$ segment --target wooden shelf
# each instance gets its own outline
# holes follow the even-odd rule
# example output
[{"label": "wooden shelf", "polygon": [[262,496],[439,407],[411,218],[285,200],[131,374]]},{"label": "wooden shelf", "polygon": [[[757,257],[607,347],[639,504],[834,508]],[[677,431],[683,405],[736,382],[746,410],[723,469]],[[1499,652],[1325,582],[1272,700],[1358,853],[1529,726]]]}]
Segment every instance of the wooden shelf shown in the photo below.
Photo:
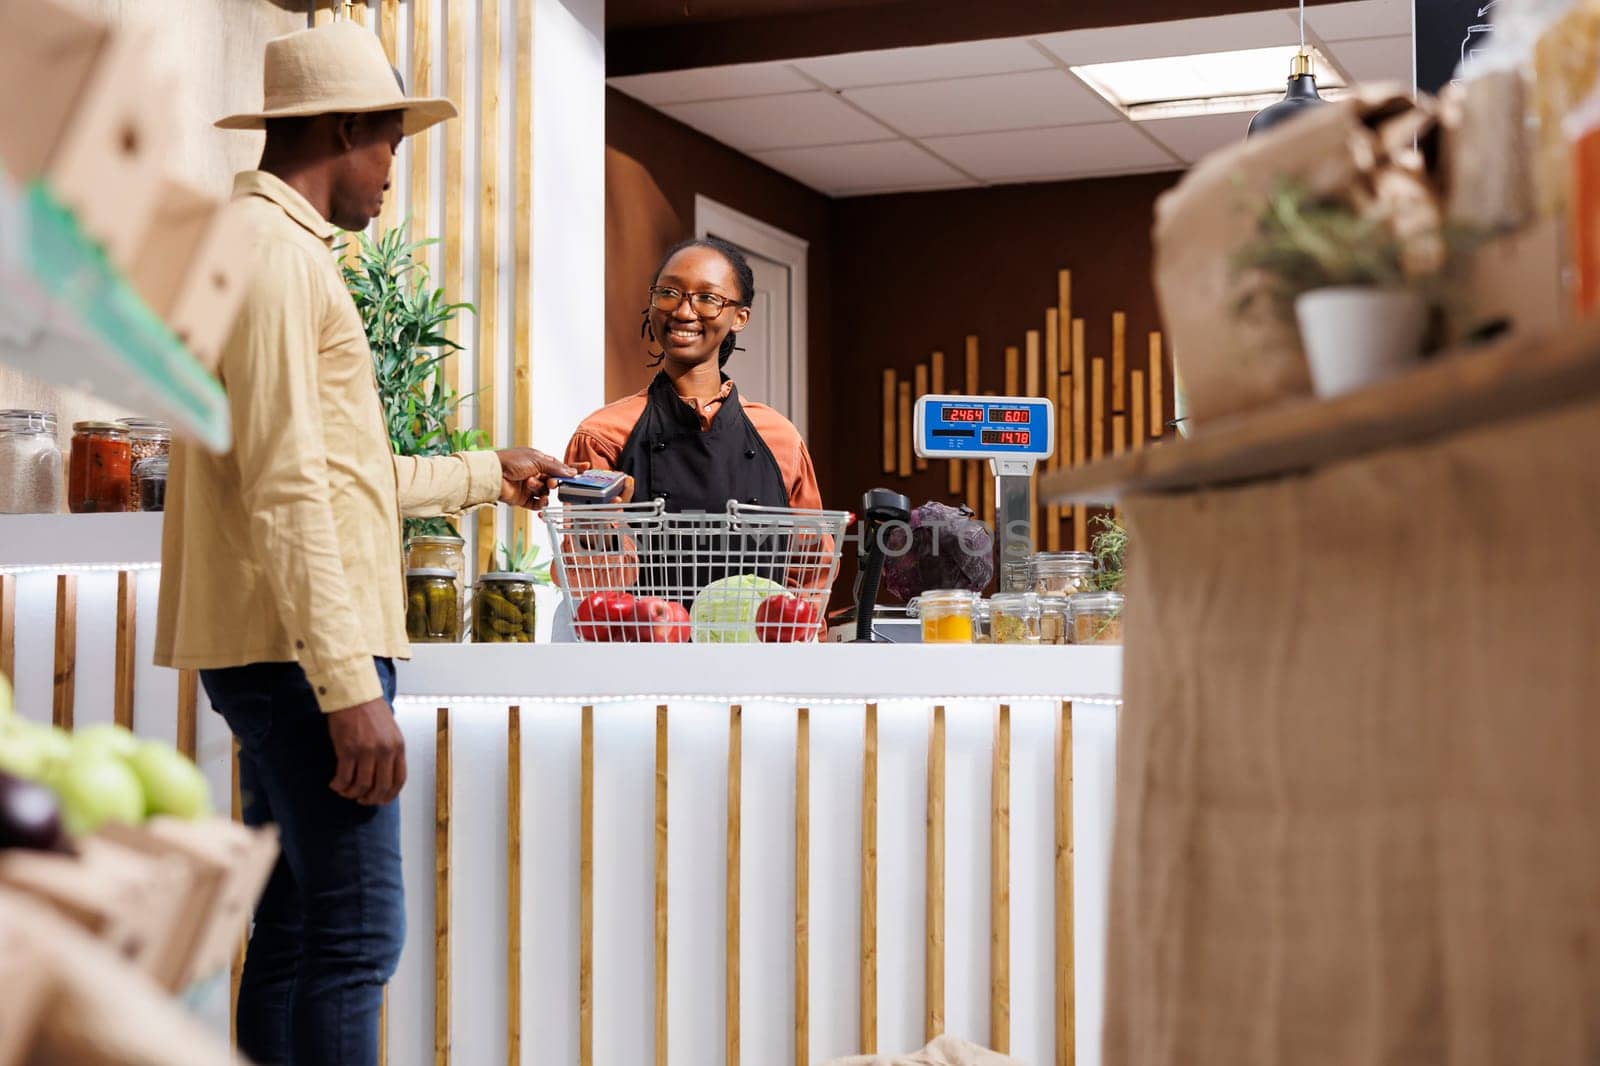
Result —
[{"label": "wooden shelf", "polygon": [[1354,393],[1327,400],[1305,398],[1258,413],[1222,420],[1187,437],[1074,469],[1062,469],[1041,478],[1041,497],[1049,503],[1109,503],[1127,495],[1182,491],[1291,474],[1378,451],[1540,412],[1600,395],[1600,323],[1591,323],[1541,338],[1511,338],[1489,348],[1439,358],[1414,371]]}]

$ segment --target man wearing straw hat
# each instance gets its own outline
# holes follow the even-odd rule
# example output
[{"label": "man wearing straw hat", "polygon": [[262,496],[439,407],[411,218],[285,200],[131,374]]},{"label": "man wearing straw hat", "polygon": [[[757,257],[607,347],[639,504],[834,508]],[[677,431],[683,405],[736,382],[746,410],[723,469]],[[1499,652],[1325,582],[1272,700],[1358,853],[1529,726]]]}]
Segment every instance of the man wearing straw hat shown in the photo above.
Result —
[{"label": "man wearing straw hat", "polygon": [[549,477],[574,471],[531,448],[425,458],[399,457],[392,453],[363,325],[330,251],[338,230],[362,230],[378,214],[400,140],[457,114],[448,100],[407,98],[376,37],[350,21],[274,39],[266,46],[263,110],[220,120],[224,129],[266,129],[261,168],[236,176],[235,195],[256,229],[246,254],[256,272],[220,364],[233,421],[234,447],[222,456],[183,446],[174,453],[165,526],[157,662],[200,671],[207,693],[238,741],[244,821],[278,826],[283,851],[257,909],[237,1004],[239,1050],[261,1064],[364,1066],[376,1063],[381,989],[396,967],[405,938],[397,798],[405,779],[404,742],[393,717],[394,659],[407,655],[400,517],[438,515],[498,501],[538,507],[549,493]]}]

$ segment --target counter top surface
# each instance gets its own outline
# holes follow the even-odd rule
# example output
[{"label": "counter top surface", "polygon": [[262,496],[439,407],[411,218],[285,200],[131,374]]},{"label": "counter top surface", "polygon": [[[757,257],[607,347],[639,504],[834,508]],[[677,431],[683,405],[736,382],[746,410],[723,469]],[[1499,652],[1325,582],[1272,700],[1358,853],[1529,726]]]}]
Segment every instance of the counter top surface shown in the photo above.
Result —
[{"label": "counter top surface", "polygon": [[401,699],[438,699],[442,702],[599,702],[656,697],[726,699],[793,699],[816,702],[871,699],[984,698],[1115,700],[1121,690],[1122,648],[1093,646],[1039,647],[980,645],[725,645],[575,644],[498,645],[416,645],[412,661],[400,665],[398,680]]}]

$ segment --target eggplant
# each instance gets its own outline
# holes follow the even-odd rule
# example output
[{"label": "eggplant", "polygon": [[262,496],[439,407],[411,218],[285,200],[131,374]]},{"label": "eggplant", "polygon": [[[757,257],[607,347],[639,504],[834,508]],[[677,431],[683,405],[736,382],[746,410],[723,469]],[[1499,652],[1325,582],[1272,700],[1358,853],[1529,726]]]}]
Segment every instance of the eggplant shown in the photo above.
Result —
[{"label": "eggplant", "polygon": [[62,850],[66,844],[61,818],[60,805],[55,793],[45,786],[0,771],[0,848],[24,848],[49,851]]}]

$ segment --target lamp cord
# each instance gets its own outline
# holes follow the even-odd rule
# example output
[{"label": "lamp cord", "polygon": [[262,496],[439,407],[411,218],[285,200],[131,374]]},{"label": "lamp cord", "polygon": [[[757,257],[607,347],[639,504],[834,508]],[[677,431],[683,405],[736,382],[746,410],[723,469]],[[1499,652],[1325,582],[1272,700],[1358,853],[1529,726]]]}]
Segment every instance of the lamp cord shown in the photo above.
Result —
[{"label": "lamp cord", "polygon": [[1305,0],[1300,0],[1299,5],[1299,35],[1300,51],[1304,54],[1305,48]]}]

